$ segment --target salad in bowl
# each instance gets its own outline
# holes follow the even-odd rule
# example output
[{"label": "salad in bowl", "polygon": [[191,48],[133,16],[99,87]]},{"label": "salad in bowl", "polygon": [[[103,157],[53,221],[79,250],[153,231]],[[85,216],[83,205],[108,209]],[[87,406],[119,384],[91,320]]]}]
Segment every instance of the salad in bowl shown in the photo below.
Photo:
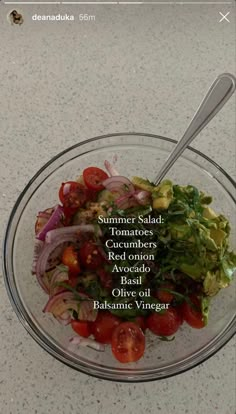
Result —
[{"label": "salad in bowl", "polygon": [[146,178],[137,176],[127,177],[123,171],[118,171],[106,160],[104,170],[95,166],[88,166],[71,180],[58,184],[58,204],[53,206],[46,205],[43,211],[38,212],[35,222],[35,243],[32,272],[36,277],[40,287],[45,291],[45,305],[42,311],[49,314],[62,325],[71,325],[71,333],[68,346],[74,353],[80,346],[86,346],[100,352],[111,346],[113,357],[123,364],[139,361],[146,351],[146,333],[152,335],[155,341],[174,341],[180,327],[185,324],[194,329],[204,329],[207,325],[212,300],[223,289],[230,285],[236,266],[236,254],[231,250],[229,241],[230,227],[228,218],[211,208],[212,197],[192,185],[183,186],[169,180],[164,180],[157,186]]}]

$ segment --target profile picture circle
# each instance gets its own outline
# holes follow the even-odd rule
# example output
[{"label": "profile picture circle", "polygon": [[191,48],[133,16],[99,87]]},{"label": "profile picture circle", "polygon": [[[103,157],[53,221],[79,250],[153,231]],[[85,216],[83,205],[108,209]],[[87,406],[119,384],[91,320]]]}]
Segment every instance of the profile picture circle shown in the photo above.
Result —
[{"label": "profile picture circle", "polygon": [[22,13],[18,10],[14,9],[9,12],[7,16],[8,21],[13,25],[22,25],[24,21]]}]

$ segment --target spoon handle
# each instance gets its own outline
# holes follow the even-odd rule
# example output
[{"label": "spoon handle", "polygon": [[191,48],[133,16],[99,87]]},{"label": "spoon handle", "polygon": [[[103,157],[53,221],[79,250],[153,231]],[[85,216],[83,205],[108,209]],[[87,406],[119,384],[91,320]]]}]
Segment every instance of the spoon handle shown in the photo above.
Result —
[{"label": "spoon handle", "polygon": [[236,78],[231,74],[225,73],[216,78],[194,116],[192,120],[185,133],[168,157],[163,166],[157,175],[154,181],[155,185],[159,183],[185,149],[201,131],[219,111],[224,105],[235,91],[236,83]]}]

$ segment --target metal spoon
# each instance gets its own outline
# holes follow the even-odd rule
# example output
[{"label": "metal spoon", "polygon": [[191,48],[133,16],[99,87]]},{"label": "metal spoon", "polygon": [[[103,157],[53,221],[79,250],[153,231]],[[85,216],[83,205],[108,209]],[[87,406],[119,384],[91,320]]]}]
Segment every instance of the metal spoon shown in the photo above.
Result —
[{"label": "metal spoon", "polygon": [[218,76],[213,83],[199,107],[185,133],[168,157],[163,166],[157,175],[154,181],[155,185],[159,184],[162,179],[166,174],[185,149],[201,131],[220,110],[228,100],[234,92],[236,87],[236,78],[231,74],[225,73]]}]

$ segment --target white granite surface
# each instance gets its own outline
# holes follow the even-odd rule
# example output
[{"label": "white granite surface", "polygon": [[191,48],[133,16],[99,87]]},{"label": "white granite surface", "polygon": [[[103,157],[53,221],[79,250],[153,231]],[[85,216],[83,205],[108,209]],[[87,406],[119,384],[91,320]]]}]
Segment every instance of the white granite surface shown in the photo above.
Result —
[{"label": "white granite surface", "polygon": [[[9,25],[5,17],[13,7],[0,2],[0,93],[1,97],[0,116],[0,215],[1,239],[11,209],[18,195],[35,172],[54,155],[69,146],[90,137],[111,132],[133,131],[154,133],[178,139],[181,135],[211,82],[220,72],[235,72],[233,5],[142,6],[138,5],[126,6],[80,6],[76,5],[46,6],[20,5],[25,21],[21,27]],[[1,274],[0,279],[0,414],[90,414],[147,413],[182,414],[235,414],[234,389],[235,385],[234,354],[234,341],[232,340],[212,358],[196,368],[177,377],[145,384],[121,384],[99,380],[74,371],[55,360],[37,345],[20,324],[10,305]],[[235,101],[232,99],[197,140],[194,146],[215,160],[231,175],[235,175]],[[60,13],[74,14],[75,22],[31,22],[32,14]],[[78,22],[78,13],[96,14],[96,22]],[[219,12],[231,11],[230,17],[231,23],[219,22]]]}]

